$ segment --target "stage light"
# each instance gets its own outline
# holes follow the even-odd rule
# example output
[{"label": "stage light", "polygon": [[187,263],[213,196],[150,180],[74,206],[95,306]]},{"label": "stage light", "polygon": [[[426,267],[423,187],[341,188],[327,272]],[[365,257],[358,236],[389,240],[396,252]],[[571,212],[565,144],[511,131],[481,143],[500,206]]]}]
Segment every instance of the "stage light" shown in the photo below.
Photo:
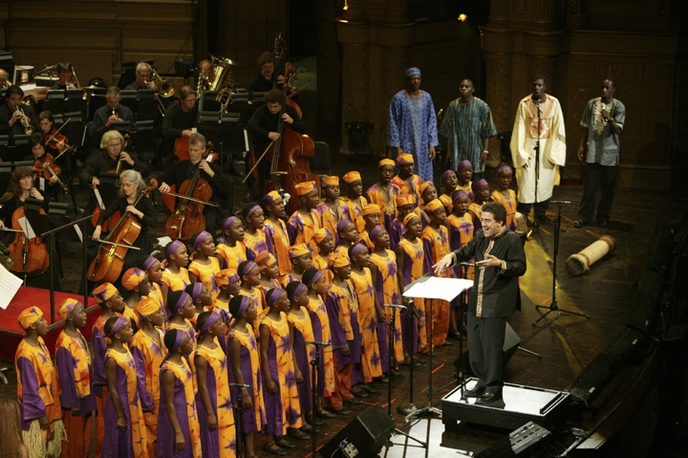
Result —
[{"label": "stage light", "polygon": [[457,19],[462,22],[465,22],[467,19],[467,15],[463,13],[460,13]]}]

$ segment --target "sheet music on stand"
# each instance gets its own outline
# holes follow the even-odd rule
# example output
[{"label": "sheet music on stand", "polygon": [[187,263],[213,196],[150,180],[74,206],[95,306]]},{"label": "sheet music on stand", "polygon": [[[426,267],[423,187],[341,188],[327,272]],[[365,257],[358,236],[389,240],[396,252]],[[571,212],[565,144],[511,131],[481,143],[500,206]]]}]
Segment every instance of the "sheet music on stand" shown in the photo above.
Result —
[{"label": "sheet music on stand", "polygon": [[0,264],[0,308],[4,310],[7,308],[18,290],[22,285],[22,280],[7,270],[4,266]]},{"label": "sheet music on stand", "polygon": [[454,299],[460,294],[473,286],[473,280],[456,278],[447,278],[431,276],[426,274],[406,287],[403,296],[410,298],[439,299],[450,301]]}]

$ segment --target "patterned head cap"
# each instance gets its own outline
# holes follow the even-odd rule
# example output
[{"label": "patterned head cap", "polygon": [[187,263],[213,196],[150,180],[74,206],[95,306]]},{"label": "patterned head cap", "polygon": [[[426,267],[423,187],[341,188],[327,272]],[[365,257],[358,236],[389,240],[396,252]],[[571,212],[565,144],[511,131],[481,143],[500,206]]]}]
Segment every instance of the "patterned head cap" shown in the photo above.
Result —
[{"label": "patterned head cap", "polygon": [[414,164],[414,158],[412,154],[408,153],[403,153],[399,155],[398,155],[396,160],[398,165],[403,165]]},{"label": "patterned head cap", "polygon": [[343,180],[348,184],[350,184],[356,181],[360,181],[361,180],[361,176],[359,172],[357,171],[350,171],[343,176]]},{"label": "patterned head cap", "polygon": [[79,301],[73,298],[66,298],[60,305],[58,311],[58,315],[65,321],[69,315],[74,311],[77,305],[81,304]]},{"label": "patterned head cap", "polygon": [[379,205],[375,204],[367,204],[363,206],[362,213],[363,216],[374,214],[381,214],[381,209]]},{"label": "patterned head cap", "polygon": [[317,190],[315,181],[307,181],[309,182],[304,182],[296,184],[295,189],[296,187],[297,195],[299,196],[303,196],[309,193],[314,190]]},{"label": "patterned head cap", "polygon": [[92,293],[92,296],[97,299],[99,303],[105,302],[112,298],[118,291],[116,287],[110,283],[105,282],[101,284],[94,289]]},{"label": "patterned head cap", "polygon": [[438,199],[434,199],[426,205],[425,209],[426,213],[433,213],[439,209],[444,207],[443,206],[442,202]]},{"label": "patterned head cap", "polygon": [[17,321],[20,327],[25,330],[29,328],[33,324],[37,321],[43,316],[43,312],[36,306],[32,306],[22,311],[19,315]]},{"label": "patterned head cap", "polygon": [[145,271],[135,267],[126,270],[121,279],[122,286],[124,286],[128,291],[132,291],[139,286],[144,279],[146,275]]}]

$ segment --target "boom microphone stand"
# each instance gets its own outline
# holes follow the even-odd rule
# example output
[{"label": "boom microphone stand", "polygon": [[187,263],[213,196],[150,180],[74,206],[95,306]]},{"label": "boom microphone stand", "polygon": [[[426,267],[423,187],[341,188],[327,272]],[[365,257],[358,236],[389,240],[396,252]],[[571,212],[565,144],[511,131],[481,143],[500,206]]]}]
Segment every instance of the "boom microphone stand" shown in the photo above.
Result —
[{"label": "boom microphone stand", "polygon": [[[398,304],[384,304],[384,307],[388,307],[392,309],[391,318],[387,323],[388,341],[388,345],[389,349],[388,354],[389,374],[387,407],[388,415],[394,420],[391,409],[393,377],[391,375],[395,360],[395,353],[394,349],[395,337],[396,309],[406,309],[406,306]],[[427,448],[427,443],[424,442],[395,427],[393,432],[396,434],[400,434],[419,443],[423,448]]]},{"label": "boom microphone stand", "polygon": [[238,422],[235,418],[235,423],[237,431],[236,446],[236,450],[237,456],[242,455],[242,447],[244,444],[242,443],[243,435],[243,405],[242,388],[247,388],[245,389],[251,388],[251,385],[246,384],[234,383],[230,383],[230,386],[237,388],[238,399],[237,400],[236,408],[238,415]]},{"label": "boom microphone stand", "polygon": [[320,351],[327,346],[331,346],[332,343],[311,341],[306,341],[305,344],[311,344],[316,346],[314,354],[315,354],[314,359],[309,363],[312,367],[311,374],[312,407],[311,417],[312,419],[311,425],[312,429],[311,436],[311,456],[315,457],[317,445],[317,433],[318,429],[316,425],[316,411],[318,417],[320,417],[319,400],[319,379],[318,374],[320,363]]},{"label": "boom microphone stand", "polygon": [[[556,288],[557,278],[557,260],[559,249],[560,232],[562,213],[562,205],[572,203],[569,201],[552,201],[552,203],[558,204],[558,211],[557,216],[554,221],[554,244],[552,276],[552,301],[550,306],[536,305],[536,308],[544,308],[549,310],[534,322],[533,323],[533,328],[539,322],[553,312],[558,312],[558,315],[555,319],[560,317],[562,313],[565,313],[584,317],[589,320],[589,316],[583,313],[573,311],[559,308],[556,296],[557,286]],[[553,324],[554,320],[548,322],[548,325]]]}]

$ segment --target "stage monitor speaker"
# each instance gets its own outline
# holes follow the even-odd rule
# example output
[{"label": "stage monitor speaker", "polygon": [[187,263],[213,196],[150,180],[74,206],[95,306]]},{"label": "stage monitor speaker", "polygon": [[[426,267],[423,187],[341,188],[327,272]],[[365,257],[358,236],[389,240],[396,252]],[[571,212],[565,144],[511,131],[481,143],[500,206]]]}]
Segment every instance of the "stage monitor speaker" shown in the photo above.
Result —
[{"label": "stage monitor speaker", "polygon": [[663,284],[665,276],[661,273],[646,266],[637,288],[627,325],[647,335],[651,335],[656,332],[660,314],[660,301],[662,297]]},{"label": "stage monitor speaker", "polygon": [[625,366],[634,360],[634,358],[645,352],[650,344],[650,340],[646,336],[634,329],[627,328],[618,334],[592,362],[588,365],[567,390],[575,401],[588,406],[602,393],[608,384],[619,372]]},{"label": "stage monitor speaker", "polygon": [[357,454],[349,452],[349,456],[355,456],[358,458],[376,457],[384,444],[390,437],[395,425],[393,420],[378,403],[363,412],[325,444],[323,446],[320,451],[320,455],[325,458],[329,458],[333,456],[345,456],[341,454],[335,455],[336,450],[347,448],[348,451],[355,449]]}]

